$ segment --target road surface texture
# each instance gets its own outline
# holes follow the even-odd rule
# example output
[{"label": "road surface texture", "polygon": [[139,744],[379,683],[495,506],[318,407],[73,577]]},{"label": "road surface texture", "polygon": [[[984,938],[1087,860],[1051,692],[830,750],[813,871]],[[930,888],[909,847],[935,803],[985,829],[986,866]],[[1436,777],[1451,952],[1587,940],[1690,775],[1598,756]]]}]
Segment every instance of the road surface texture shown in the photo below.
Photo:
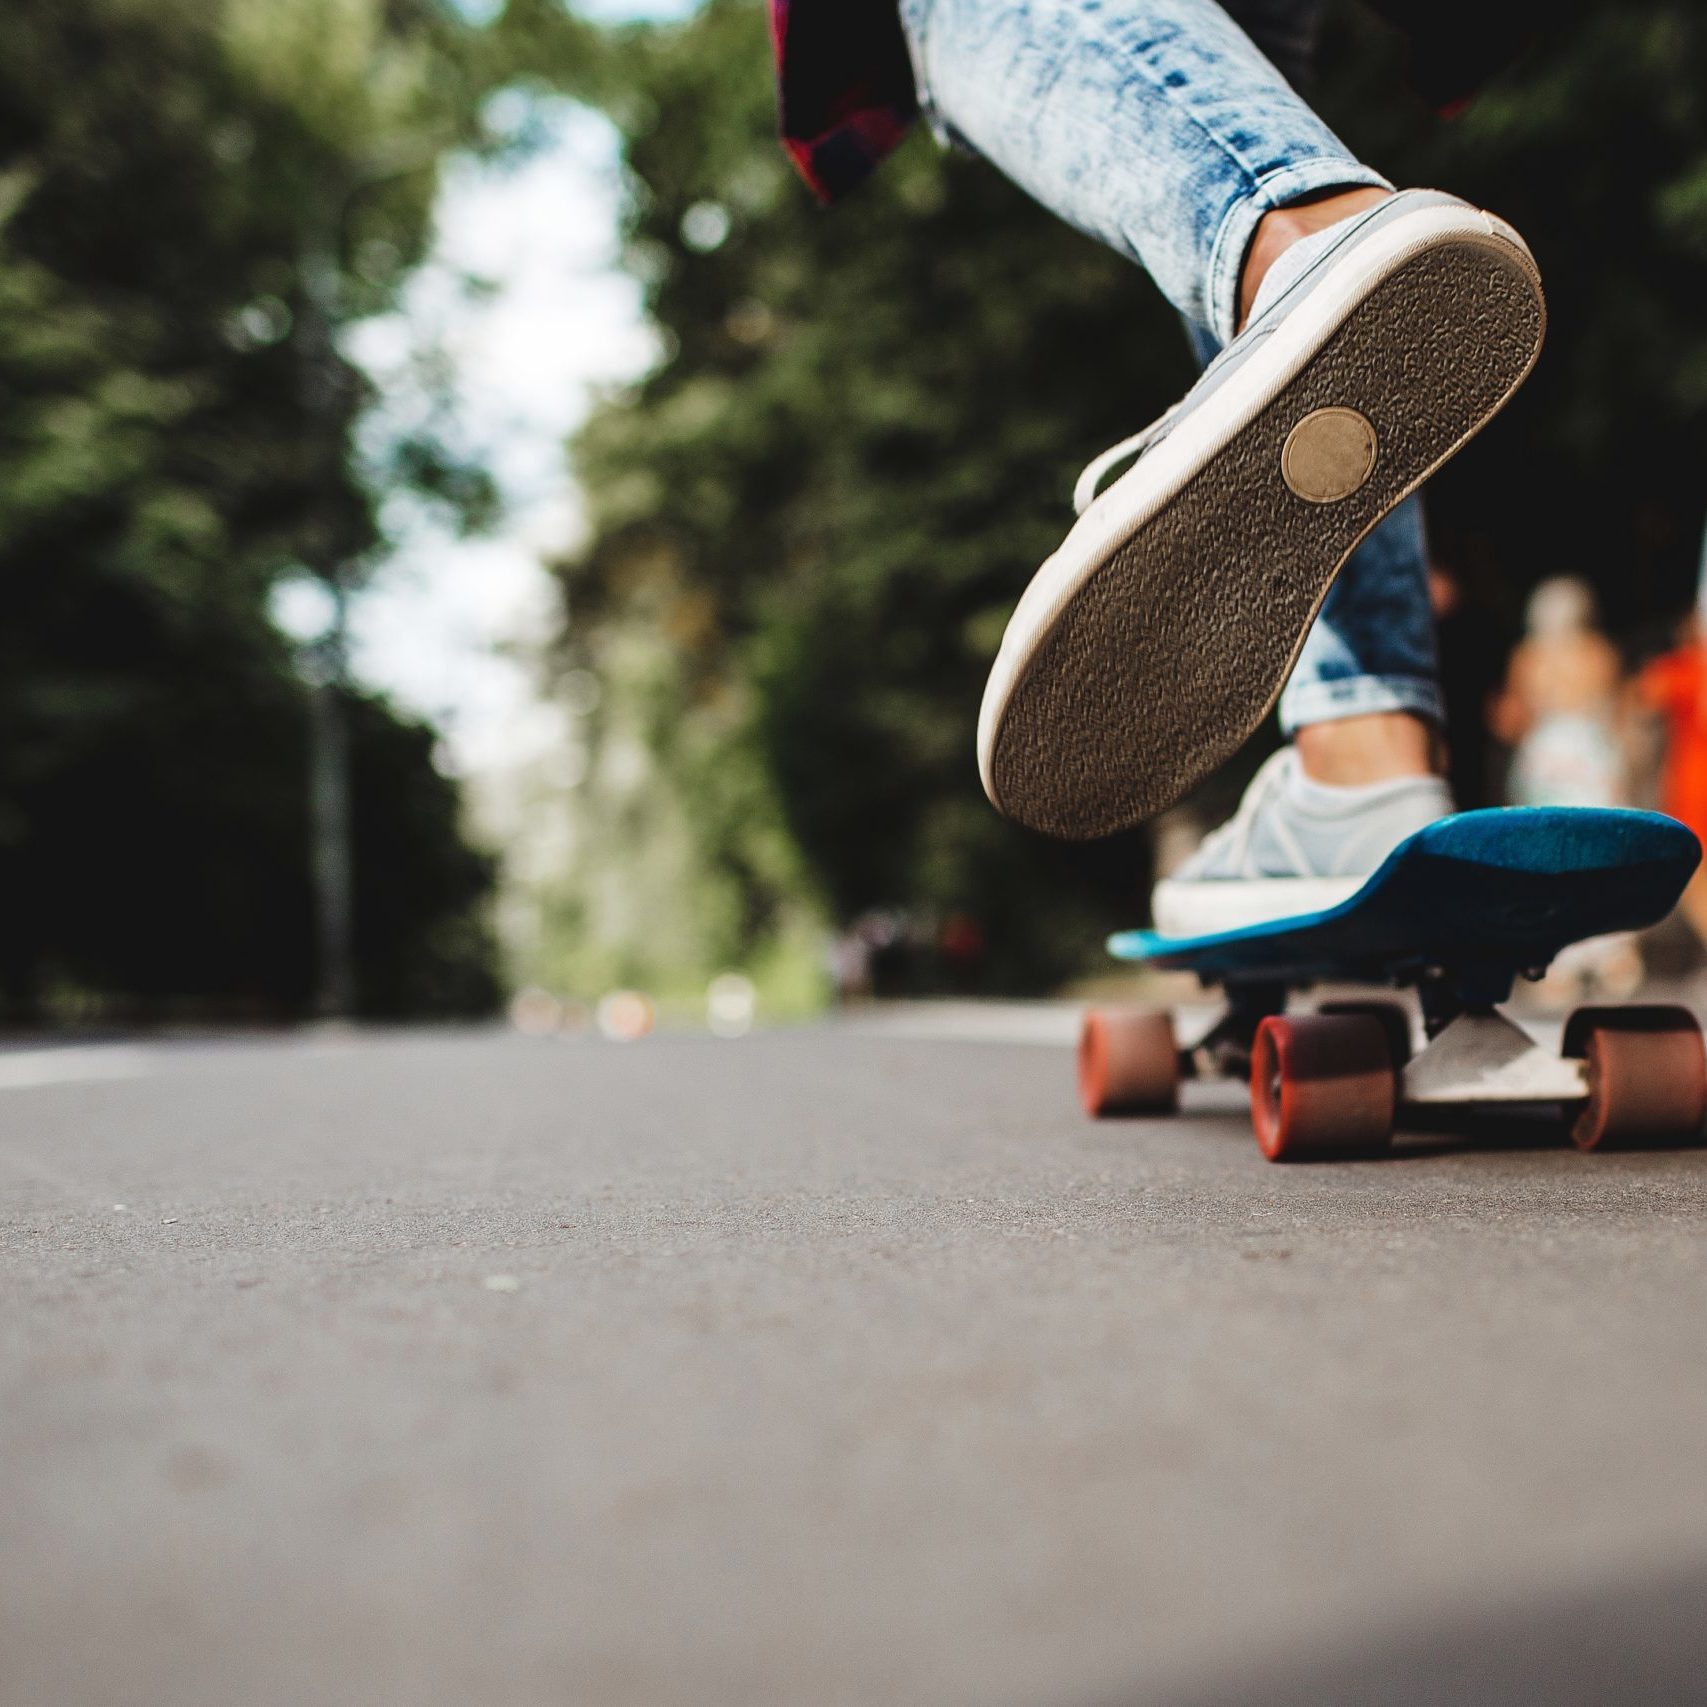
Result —
[{"label": "road surface texture", "polygon": [[1413,1146],[1395,1161],[1281,1169],[1258,1158],[1235,1089],[1199,1095],[1176,1121],[1092,1126],[1075,1112],[1066,1050],[956,1021],[613,1044],[449,1032],[0,1055],[0,1700],[23,1707],[308,1707],[914,1703],[949,1707],[1707,1700],[1707,1154],[1585,1158],[1560,1148]]}]

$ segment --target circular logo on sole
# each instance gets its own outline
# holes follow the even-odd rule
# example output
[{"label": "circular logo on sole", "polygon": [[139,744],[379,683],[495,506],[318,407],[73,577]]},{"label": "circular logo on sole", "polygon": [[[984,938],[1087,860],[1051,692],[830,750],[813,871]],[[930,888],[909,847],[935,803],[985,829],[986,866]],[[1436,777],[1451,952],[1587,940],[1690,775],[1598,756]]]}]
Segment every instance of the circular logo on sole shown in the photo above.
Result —
[{"label": "circular logo on sole", "polygon": [[1378,440],[1373,426],[1361,413],[1346,407],[1327,407],[1308,414],[1294,426],[1283,446],[1280,470],[1289,489],[1300,498],[1313,503],[1332,503],[1350,496],[1366,482],[1375,467]]}]

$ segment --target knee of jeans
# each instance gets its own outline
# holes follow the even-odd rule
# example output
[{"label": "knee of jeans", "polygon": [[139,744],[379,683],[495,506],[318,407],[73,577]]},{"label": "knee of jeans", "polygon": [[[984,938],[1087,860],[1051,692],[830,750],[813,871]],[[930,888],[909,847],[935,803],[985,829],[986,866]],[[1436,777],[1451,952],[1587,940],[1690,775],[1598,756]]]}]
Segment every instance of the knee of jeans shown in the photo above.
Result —
[{"label": "knee of jeans", "polygon": [[941,145],[948,147],[965,145],[945,120],[933,95],[928,74],[926,45],[935,0],[899,0],[899,14],[912,68],[919,113]]}]

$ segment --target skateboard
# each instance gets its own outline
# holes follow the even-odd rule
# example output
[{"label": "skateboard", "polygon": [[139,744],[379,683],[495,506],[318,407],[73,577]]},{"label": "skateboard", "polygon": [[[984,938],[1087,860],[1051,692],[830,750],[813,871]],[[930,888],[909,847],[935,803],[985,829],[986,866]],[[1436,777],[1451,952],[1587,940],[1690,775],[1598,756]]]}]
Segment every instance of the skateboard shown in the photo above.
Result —
[{"label": "skateboard", "polygon": [[[1668,915],[1701,860],[1701,845],[1686,826],[1653,812],[1600,808],[1509,808],[1462,813],[1434,822],[1402,842],[1354,895],[1333,908],[1209,936],[1173,939],[1143,930],[1116,934],[1107,946],[1121,960],[1191,973],[1226,996],[1224,1009],[1202,1034],[1180,1048],[1171,1014],[1139,1008],[1098,1008],[1085,1015],[1077,1057],[1081,1099],[1091,1116],[1172,1112],[1184,1078],[1249,1078],[1254,1132],[1263,1155],[1276,1162],[1368,1154],[1387,1147],[1400,1120],[1419,1125],[1444,1109],[1560,1105],[1570,1113],[1572,1138],[1583,1151],[1699,1141],[1707,1114],[1707,1053],[1697,1018],[1678,1006],[1582,1007],[1569,1015],[1557,1054],[1500,1010],[1518,978],[1539,979],[1562,949],[1589,938],[1650,927]],[[1415,988],[1426,1042],[1413,1053],[1411,1017],[1396,1001],[1331,1002],[1307,1014],[1286,1011],[1291,995],[1321,983]]]}]

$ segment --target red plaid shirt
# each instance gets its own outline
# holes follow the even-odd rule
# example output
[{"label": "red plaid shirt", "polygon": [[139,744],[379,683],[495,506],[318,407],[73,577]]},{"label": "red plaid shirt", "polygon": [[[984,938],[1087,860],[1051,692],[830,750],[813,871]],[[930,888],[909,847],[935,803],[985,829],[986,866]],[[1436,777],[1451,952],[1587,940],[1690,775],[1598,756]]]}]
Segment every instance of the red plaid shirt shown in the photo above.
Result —
[{"label": "red plaid shirt", "polygon": [[824,202],[834,201],[861,182],[904,137],[918,109],[910,59],[894,0],[770,0],[771,30],[777,66],[782,143],[811,188]]}]

